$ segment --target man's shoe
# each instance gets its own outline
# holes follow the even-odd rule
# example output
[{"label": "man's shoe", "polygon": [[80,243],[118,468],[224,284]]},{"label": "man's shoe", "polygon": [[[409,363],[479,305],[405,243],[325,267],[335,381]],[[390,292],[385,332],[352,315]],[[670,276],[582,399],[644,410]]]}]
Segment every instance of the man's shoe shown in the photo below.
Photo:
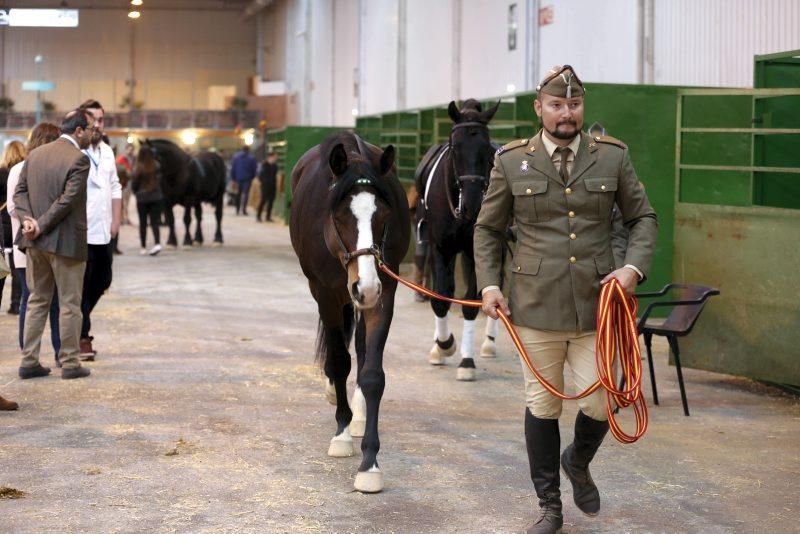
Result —
[{"label": "man's shoe", "polygon": [[97,351],[93,350],[92,344],[93,336],[90,336],[85,338],[81,338],[79,344],[80,350],[80,354],[79,356],[82,361],[94,361]]},{"label": "man's shoe", "polygon": [[157,244],[151,248],[147,253],[151,256],[155,256],[161,252],[162,248],[161,244]]},{"label": "man's shoe", "polygon": [[563,518],[559,505],[559,509],[557,509],[545,506],[540,509],[540,515],[536,521],[526,530],[526,534],[558,534],[562,532],[563,522]]},{"label": "man's shoe", "polygon": [[13,411],[18,410],[19,406],[17,402],[7,400],[0,395],[0,411]]},{"label": "man's shoe", "polygon": [[91,374],[90,369],[82,366],[80,367],[67,369],[67,368],[62,369],[62,379],[75,379],[80,378],[87,377]]},{"label": "man's shoe", "polygon": [[609,426],[607,421],[595,421],[579,411],[575,425],[575,435],[574,442],[565,449],[560,459],[561,468],[572,484],[573,492],[573,499],[577,507],[584,513],[590,516],[598,515],[600,508],[600,495],[589,471],[589,466],[605,436],[608,430]]},{"label": "man's shoe", "polygon": [[40,364],[30,367],[20,367],[18,372],[20,379],[27,379],[46,376],[50,374],[51,372],[50,368],[45,367]]}]

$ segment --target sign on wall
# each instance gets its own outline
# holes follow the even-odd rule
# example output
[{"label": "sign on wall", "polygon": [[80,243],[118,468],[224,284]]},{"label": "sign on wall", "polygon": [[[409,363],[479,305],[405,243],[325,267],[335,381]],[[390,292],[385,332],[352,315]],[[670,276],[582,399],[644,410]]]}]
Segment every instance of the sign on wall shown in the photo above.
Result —
[{"label": "sign on wall", "polygon": [[15,9],[0,9],[0,26],[25,27],[78,27],[79,23],[79,11],[75,9]]}]

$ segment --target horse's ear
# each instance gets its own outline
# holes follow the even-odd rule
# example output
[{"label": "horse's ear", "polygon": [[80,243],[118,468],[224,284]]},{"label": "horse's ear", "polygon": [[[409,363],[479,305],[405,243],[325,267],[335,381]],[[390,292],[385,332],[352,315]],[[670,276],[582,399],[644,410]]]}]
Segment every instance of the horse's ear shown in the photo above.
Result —
[{"label": "horse's ear", "polygon": [[498,110],[500,103],[499,99],[496,104],[491,108],[482,113],[481,117],[485,123],[490,122]]},{"label": "horse's ear", "polygon": [[384,150],[381,156],[380,163],[380,175],[382,176],[388,173],[391,169],[394,164],[395,160],[395,150],[393,145],[388,145]]},{"label": "horse's ear", "polygon": [[450,117],[454,123],[459,123],[461,120],[461,114],[457,106],[455,101],[451,101],[448,107],[448,113]]},{"label": "horse's ear", "polygon": [[334,175],[341,176],[347,170],[348,163],[346,151],[342,143],[339,143],[333,147],[329,157],[329,165]]}]

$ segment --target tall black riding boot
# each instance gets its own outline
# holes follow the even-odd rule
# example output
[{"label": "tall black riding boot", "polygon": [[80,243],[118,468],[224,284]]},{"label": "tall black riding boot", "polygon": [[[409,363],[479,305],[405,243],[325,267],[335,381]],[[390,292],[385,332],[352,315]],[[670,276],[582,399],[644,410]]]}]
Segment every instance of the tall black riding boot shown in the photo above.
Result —
[{"label": "tall black riding boot", "polygon": [[531,476],[539,500],[540,516],[527,530],[527,534],[555,534],[560,532],[563,525],[562,506],[560,495],[560,481],[558,463],[560,447],[560,433],[557,419],[542,419],[535,417],[526,407],[525,414],[525,433]]},{"label": "tall black riding boot", "polygon": [[599,492],[590,474],[588,467],[609,429],[608,421],[597,421],[587,416],[580,410],[575,423],[575,437],[573,443],[565,449],[561,457],[561,466],[572,484],[574,502],[579,509],[586,514],[592,516],[597,515],[600,509],[600,497]]}]

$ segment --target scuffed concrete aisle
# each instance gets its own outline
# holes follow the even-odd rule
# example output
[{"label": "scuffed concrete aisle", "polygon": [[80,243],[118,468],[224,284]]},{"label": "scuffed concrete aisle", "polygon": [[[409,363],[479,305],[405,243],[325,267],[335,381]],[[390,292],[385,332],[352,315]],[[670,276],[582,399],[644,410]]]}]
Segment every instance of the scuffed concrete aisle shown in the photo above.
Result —
[{"label": "scuffed concrete aisle", "polygon": [[[94,314],[95,348],[100,352],[89,379],[62,381],[58,375],[26,381],[17,380],[16,317],[6,314],[7,294],[0,319],[0,394],[21,403],[19,412],[0,413],[0,485],[24,491],[22,499],[0,499],[0,532],[515,532],[533,519],[532,491],[524,448],[521,371],[506,335],[501,333],[498,360],[477,359],[480,379],[474,383],[456,383],[454,364],[438,369],[426,363],[433,327],[428,304],[414,304],[410,291],[400,287],[394,325],[386,349],[387,386],[381,410],[381,462],[387,489],[379,495],[362,495],[351,491],[359,456],[338,460],[325,456],[335,425],[313,357],[317,313],[289,243],[287,228],[225,213],[225,247],[162,252],[157,258],[139,257],[135,227],[123,227],[123,255],[115,258],[114,284]],[[799,509],[797,483],[800,472],[800,407],[797,400],[742,379],[686,369],[691,418],[683,417],[674,369],[666,366],[666,346],[657,345],[660,407],[651,407],[651,427],[643,442],[625,447],[608,438],[591,469],[604,501],[598,518],[586,518],[572,505],[569,484],[562,482],[565,504],[565,532],[796,532]],[[561,429],[564,442],[571,437],[575,405],[567,405]],[[42,362],[52,364],[52,350],[45,341]],[[205,235],[214,235],[207,212]],[[451,324],[460,332],[457,309]]]}]

